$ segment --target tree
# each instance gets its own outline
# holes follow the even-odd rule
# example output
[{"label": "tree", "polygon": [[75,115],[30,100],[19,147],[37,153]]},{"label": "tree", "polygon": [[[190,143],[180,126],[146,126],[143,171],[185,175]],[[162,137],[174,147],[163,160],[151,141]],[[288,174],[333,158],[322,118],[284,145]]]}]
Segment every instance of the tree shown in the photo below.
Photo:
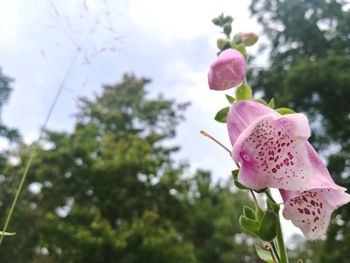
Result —
[{"label": "tree", "polygon": [[[275,0],[271,1],[261,0],[253,0],[251,4],[251,10],[253,14],[264,27],[264,31],[271,40],[270,65],[268,69],[259,70],[253,73],[256,77],[253,84],[254,88],[264,92],[266,99],[275,97],[278,106],[288,106],[298,111],[306,112],[312,123],[313,130],[312,141],[326,159],[332,175],[337,183],[346,187],[350,187],[349,175],[350,137],[350,105],[347,100],[350,95],[350,77],[349,73],[350,67],[350,13],[345,6],[345,1],[310,0],[306,1],[298,0]],[[328,233],[327,241],[322,244],[319,257],[313,256],[314,260],[322,262],[347,262],[346,249],[350,238],[349,231],[350,225],[341,221],[350,222],[350,210],[347,205],[337,211],[333,224]]]},{"label": "tree", "polygon": [[[182,119],[187,103],[180,104],[162,97],[151,99],[146,95],[145,86],[151,81],[126,74],[120,84],[103,86],[102,93],[91,99],[81,97],[74,131],[70,133],[47,131],[45,140],[41,145],[37,145],[37,154],[28,177],[28,188],[22,194],[9,230],[17,231],[17,236],[6,239],[2,251],[3,262],[120,262],[124,263],[145,262],[249,262],[253,259],[251,250],[245,244],[250,241],[241,231],[237,223],[241,212],[238,208],[249,201],[246,195],[232,191],[228,184],[212,184],[209,172],[199,171],[194,176],[184,176],[187,172],[187,164],[176,163],[173,159],[173,155],[179,148],[175,146],[165,146],[164,142],[176,135],[176,126]],[[29,146],[23,145],[18,150],[18,155],[21,161],[19,165],[7,164],[0,192],[4,192],[3,200],[8,200],[13,193],[14,187],[28,157]],[[1,218],[3,218],[8,203],[4,201],[1,207]]]},{"label": "tree", "polygon": [[[2,120],[2,111],[9,99],[11,91],[12,91],[11,84],[13,80],[7,76],[3,75],[1,68],[0,69],[0,138],[3,139],[7,140],[12,142],[19,138],[19,135],[17,130],[13,129],[10,128],[5,125]],[[2,150],[0,150],[0,171],[3,171],[7,159],[6,154],[7,153]]]}]

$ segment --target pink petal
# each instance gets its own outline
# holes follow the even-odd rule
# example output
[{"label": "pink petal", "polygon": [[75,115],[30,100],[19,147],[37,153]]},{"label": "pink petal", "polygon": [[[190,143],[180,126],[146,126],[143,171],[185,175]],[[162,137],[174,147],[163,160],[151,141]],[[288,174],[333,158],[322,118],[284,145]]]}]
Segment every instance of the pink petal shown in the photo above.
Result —
[{"label": "pink petal", "polygon": [[299,193],[290,191],[281,190],[281,194],[285,202],[283,212],[284,218],[291,220],[294,225],[301,229],[305,236],[311,239],[315,239],[319,238],[326,233],[330,221],[331,215],[335,209],[349,202],[350,202],[350,195],[344,192],[344,190],[339,187],[338,189],[332,189],[328,188],[320,189],[313,189]]},{"label": "pink petal", "polygon": [[227,127],[231,144],[234,145],[236,141],[240,134],[260,117],[269,114],[274,114],[277,116],[281,116],[276,112],[270,108],[257,102],[249,100],[239,101],[234,103],[231,107],[228,113],[227,120]]},{"label": "pink petal", "polygon": [[225,90],[237,86],[245,79],[246,73],[246,63],[245,59],[242,54],[238,51],[233,49],[226,49],[221,53],[215,62],[211,64],[209,73],[208,74],[208,81],[210,89],[219,90]]},{"label": "pink petal", "polygon": [[304,189],[299,189],[302,190],[306,190],[314,188],[322,188],[339,189],[346,190],[346,189],[335,184],[325,164],[324,164],[319,156],[310,143],[307,143],[307,148],[309,159],[312,165],[312,176],[307,185],[305,185]]},{"label": "pink petal", "polygon": [[349,202],[350,200],[350,195],[345,192],[346,188],[340,186],[335,184],[328,171],[319,156],[313,148],[308,142],[307,145],[308,157],[311,163],[312,169],[312,175],[310,179],[300,191],[293,191],[279,190],[285,203],[283,213],[286,219],[290,219],[294,225],[298,227],[303,231],[304,235],[311,239],[316,239],[321,237],[326,231],[330,221],[331,215],[335,209]]},{"label": "pink petal", "polygon": [[242,164],[238,176],[238,180],[243,184],[253,189],[258,190],[266,187],[279,188],[290,190],[298,190],[308,181],[311,175],[311,165],[308,156],[306,142],[310,135],[310,131],[307,119],[304,114],[293,114],[282,116],[275,114],[268,114],[258,118],[239,135],[233,146],[233,159]]}]

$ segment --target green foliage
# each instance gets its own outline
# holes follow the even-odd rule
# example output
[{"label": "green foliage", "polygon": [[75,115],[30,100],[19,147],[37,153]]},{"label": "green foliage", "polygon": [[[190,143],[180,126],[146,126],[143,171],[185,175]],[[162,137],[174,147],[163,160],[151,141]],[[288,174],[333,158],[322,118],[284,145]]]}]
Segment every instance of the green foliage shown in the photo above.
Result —
[{"label": "green foliage", "polygon": [[15,129],[11,129],[6,126],[2,121],[1,115],[3,107],[5,106],[8,101],[9,98],[12,90],[11,85],[13,81],[12,79],[4,75],[3,74],[1,68],[0,69],[0,137],[3,137],[12,141],[13,141],[19,138],[19,134],[18,133]]},{"label": "green foliage", "polygon": [[242,228],[249,233],[254,236],[257,236],[258,238],[259,230],[259,222],[258,222],[255,220],[248,218],[243,215],[239,218],[239,222]]},{"label": "green foliage", "polygon": [[[350,105],[348,101],[350,94],[350,49],[350,13],[345,5],[345,1],[327,0],[304,1],[300,0],[271,0],[253,0],[251,4],[251,10],[253,14],[263,26],[268,37],[271,41],[270,60],[270,69],[259,69],[253,74],[258,77],[253,79],[252,85],[254,89],[263,91],[265,98],[278,97],[277,107],[285,106],[307,114],[312,123],[313,131],[311,139],[314,146],[324,155],[331,173],[337,183],[350,189],[350,175],[349,164],[350,149],[349,145],[350,137]],[[331,226],[327,234],[327,240],[307,244],[298,248],[300,254],[304,254],[304,259],[312,257],[312,262],[348,262],[348,245],[350,241],[350,225],[345,222],[350,222],[350,211],[349,206],[345,206],[335,212]],[[295,261],[299,258],[296,252]]]},{"label": "green foliage", "polygon": [[[173,155],[180,149],[167,141],[176,135],[176,126],[183,118],[183,111],[187,105],[159,97],[154,99],[147,96],[145,87],[150,81],[125,74],[120,84],[103,86],[102,93],[92,99],[80,98],[75,128],[71,133],[48,131],[42,146],[38,145],[37,153],[27,179],[28,187],[22,193],[9,228],[10,232],[17,232],[15,236],[5,238],[1,252],[1,262],[21,263],[58,262],[120,262],[125,263],[148,262],[216,262],[220,263],[237,262],[255,262],[254,250],[246,244],[252,240],[242,233],[238,223],[242,205],[250,202],[245,194],[233,192],[228,184],[219,183],[213,184],[209,173],[200,170],[190,176],[186,164],[174,162]],[[7,163],[0,185],[0,218],[3,219],[12,198],[21,173],[28,158],[29,146],[21,144],[13,155],[21,160],[18,165]]]},{"label": "green foliage", "polygon": [[255,248],[255,250],[258,256],[262,261],[263,259],[263,262],[269,263],[273,263],[273,259],[269,250],[261,248],[261,247],[256,245]]},{"label": "green foliage", "polygon": [[247,206],[244,206],[243,209],[243,216],[247,218],[255,220],[256,214],[255,216],[255,211],[251,208]]},{"label": "green foliage", "polygon": [[225,34],[228,39],[230,39],[230,35],[232,31],[232,26],[233,18],[230,16],[224,16],[224,14],[222,13],[216,18],[212,19],[213,24],[223,29],[223,33]]},{"label": "green foliage", "polygon": [[278,217],[274,212],[270,211],[266,211],[260,221],[259,226],[259,236],[262,240],[266,241],[270,241],[274,239],[277,235],[277,231]]}]

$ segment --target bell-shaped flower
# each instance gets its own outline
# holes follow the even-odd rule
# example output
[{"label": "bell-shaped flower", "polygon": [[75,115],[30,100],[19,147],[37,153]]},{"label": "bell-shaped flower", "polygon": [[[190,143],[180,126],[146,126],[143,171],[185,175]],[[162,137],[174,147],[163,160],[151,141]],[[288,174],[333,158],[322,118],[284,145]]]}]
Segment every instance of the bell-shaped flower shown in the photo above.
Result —
[{"label": "bell-shaped flower", "polygon": [[350,195],[345,192],[346,189],[335,184],[323,162],[310,144],[307,144],[308,157],[312,164],[312,169],[313,175],[304,187],[297,191],[280,190],[280,192],[284,202],[283,214],[285,218],[291,220],[294,225],[301,229],[305,236],[311,239],[316,239],[321,237],[326,233],[330,220],[332,214],[335,209],[349,202],[350,202]]},{"label": "bell-shaped flower", "polygon": [[240,170],[238,176],[238,180],[247,187],[257,190],[268,187],[275,188],[280,188],[290,190],[298,190],[309,181],[312,171],[312,167],[307,150],[307,140],[310,136],[310,130],[307,118],[302,114],[291,114],[283,116],[266,106],[254,101],[246,101],[235,102],[231,107],[228,114],[227,121],[228,132],[233,146],[232,155],[233,159],[240,164]]},{"label": "bell-shaped flower", "polygon": [[301,229],[306,237],[313,239],[320,238],[327,230],[331,216],[334,210],[350,201],[350,195],[346,193],[346,189],[335,184],[326,167],[307,139],[310,134],[309,126],[306,117],[300,114],[281,115],[270,108],[254,101],[239,101],[232,105],[228,114],[227,123],[230,139],[233,146],[233,159],[241,165],[238,180],[245,185],[256,190],[267,187],[279,188],[284,202],[283,214],[285,218],[291,220],[293,224]]},{"label": "bell-shaped flower", "polygon": [[246,77],[246,62],[244,56],[238,51],[234,49],[227,49],[221,52],[216,61],[211,64],[209,73],[208,74],[208,81],[210,89],[219,90],[224,90],[232,88],[239,85]]}]

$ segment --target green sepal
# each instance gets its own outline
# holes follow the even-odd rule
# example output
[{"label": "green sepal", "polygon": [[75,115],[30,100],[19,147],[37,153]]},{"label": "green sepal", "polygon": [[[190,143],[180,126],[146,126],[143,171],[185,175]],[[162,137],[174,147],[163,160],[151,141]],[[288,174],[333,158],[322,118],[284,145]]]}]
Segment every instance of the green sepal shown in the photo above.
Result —
[{"label": "green sepal", "polygon": [[235,180],[239,179],[238,178],[239,169],[234,169],[236,170],[232,170],[231,174],[232,173],[233,180],[234,179]]},{"label": "green sepal", "polygon": [[244,206],[243,209],[243,215],[247,218],[254,220],[256,219],[255,212],[253,209],[247,206]]},{"label": "green sepal", "polygon": [[272,211],[266,211],[263,216],[259,223],[259,232],[258,236],[263,240],[266,241],[270,241],[274,239],[277,235],[278,218],[277,214]]},{"label": "green sepal", "polygon": [[264,193],[267,189],[268,188],[263,188],[259,190],[254,190],[254,192],[258,193],[261,194],[259,193]]},{"label": "green sepal", "polygon": [[234,170],[232,171],[232,175],[234,182],[235,186],[239,189],[244,190],[249,190],[249,188],[245,186],[238,181],[238,175],[239,169]]},{"label": "green sepal", "polygon": [[234,183],[237,188],[243,190],[248,190],[251,189],[247,187],[240,183],[238,180],[234,179]]},{"label": "green sepal", "polygon": [[278,214],[280,209],[280,205],[276,203],[275,203],[271,200],[268,198],[267,200],[268,208],[274,212],[274,213]]},{"label": "green sepal", "polygon": [[296,112],[289,108],[279,108],[275,110],[277,111],[276,112],[280,113],[282,115],[292,114]]},{"label": "green sepal", "polygon": [[224,123],[226,123],[227,118],[227,114],[229,110],[229,107],[224,107],[226,108],[223,108],[217,112],[214,119],[219,122]]},{"label": "green sepal", "polygon": [[237,88],[236,93],[236,99],[237,101],[242,100],[248,100],[252,99],[252,91],[249,85],[246,84],[246,82],[244,82]]},{"label": "green sepal", "polygon": [[254,101],[264,105],[267,106],[268,105],[266,101],[260,98],[256,98],[258,99],[254,99]]},{"label": "green sepal", "polygon": [[236,50],[238,51],[244,56],[245,60],[248,60],[249,55],[248,54],[244,45],[242,44],[237,44],[233,41],[231,44],[231,48]]},{"label": "green sepal", "polygon": [[274,109],[275,107],[275,102],[273,97],[269,102],[268,105],[270,108]]},{"label": "green sepal", "polygon": [[241,215],[239,219],[239,223],[242,228],[249,233],[253,235],[258,236],[259,228],[259,223],[256,221],[248,218],[242,215]]},{"label": "green sepal", "polygon": [[256,219],[258,222],[262,222],[261,221],[265,213],[264,212],[260,207],[261,206],[256,205],[255,207],[255,211]]},{"label": "green sepal", "polygon": [[272,263],[274,262],[271,254],[269,250],[262,248],[256,245],[255,246],[255,250],[259,258],[263,261],[267,263]]},{"label": "green sepal", "polygon": [[303,260],[302,259],[298,259],[297,263],[303,263]]},{"label": "green sepal", "polygon": [[225,94],[227,101],[231,104],[233,104],[235,100],[235,98],[229,95]]},{"label": "green sepal", "polygon": [[245,45],[241,43],[242,44],[238,44],[237,49],[240,53],[244,56],[245,60],[248,60],[248,56],[249,57],[247,52],[246,49]]}]

